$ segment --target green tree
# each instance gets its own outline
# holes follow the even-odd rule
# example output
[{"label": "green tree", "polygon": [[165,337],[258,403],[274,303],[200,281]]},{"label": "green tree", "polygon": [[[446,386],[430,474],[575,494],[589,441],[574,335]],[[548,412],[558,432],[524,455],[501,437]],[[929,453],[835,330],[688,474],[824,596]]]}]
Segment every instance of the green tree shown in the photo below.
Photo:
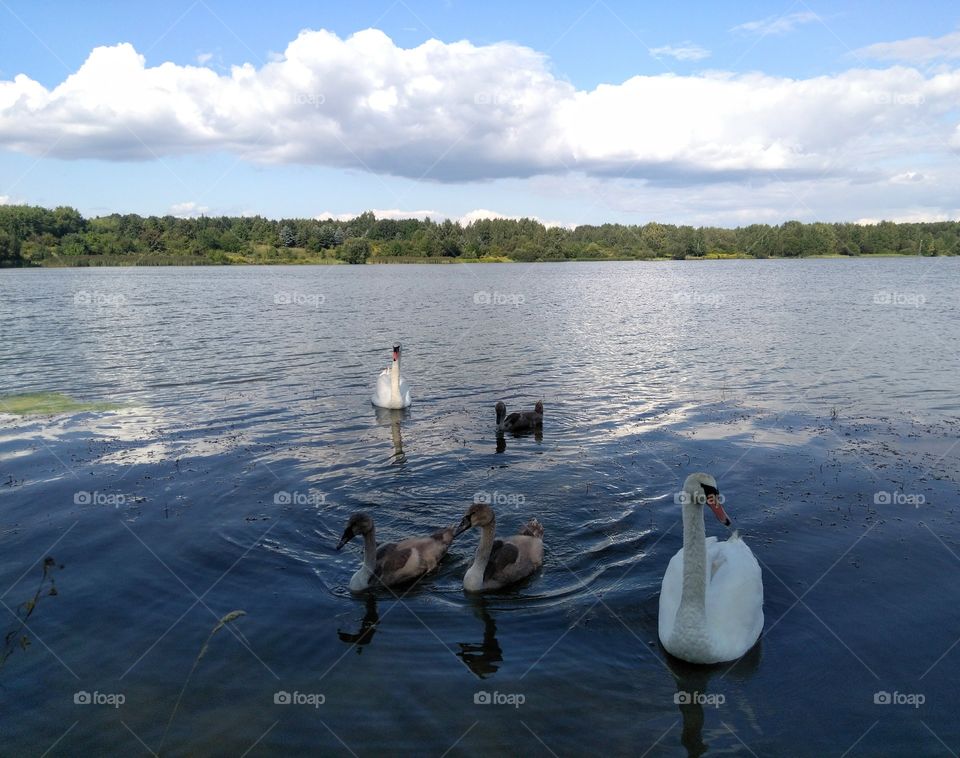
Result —
[{"label": "green tree", "polygon": [[338,252],[338,257],[350,264],[361,264],[365,263],[370,254],[370,244],[368,240],[364,238],[354,237],[346,240]]},{"label": "green tree", "polygon": [[329,249],[336,246],[336,230],[334,226],[328,223],[325,223],[320,226],[317,232],[317,240],[321,249]]},{"label": "green tree", "polygon": [[787,221],[780,228],[778,238],[779,242],[780,254],[786,257],[797,257],[803,254],[804,250],[804,225],[798,221]]},{"label": "green tree", "polygon": [[4,229],[0,228],[0,267],[5,267],[18,266],[22,264],[22,260],[20,257],[20,249],[19,240]]},{"label": "green tree", "polygon": [[79,256],[87,254],[88,250],[85,239],[82,235],[72,233],[65,236],[60,243],[60,250],[62,254],[69,256]]}]

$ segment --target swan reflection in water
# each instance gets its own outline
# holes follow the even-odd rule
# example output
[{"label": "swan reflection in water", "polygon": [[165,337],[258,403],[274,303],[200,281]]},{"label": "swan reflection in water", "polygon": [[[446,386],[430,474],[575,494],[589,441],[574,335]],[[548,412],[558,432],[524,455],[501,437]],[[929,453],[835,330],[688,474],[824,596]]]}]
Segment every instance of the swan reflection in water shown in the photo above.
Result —
[{"label": "swan reflection in water", "polygon": [[394,452],[391,458],[392,465],[402,465],[406,462],[406,458],[403,448],[403,443],[401,431],[401,421],[406,418],[409,412],[407,408],[401,409],[392,409],[375,407],[376,418],[379,425],[390,427]]},{"label": "swan reflection in water", "polygon": [[366,599],[366,611],[361,623],[359,631],[355,633],[345,632],[338,629],[337,634],[341,641],[355,646],[357,653],[361,653],[364,647],[372,641],[379,619],[376,596],[372,593],[368,593]]},{"label": "swan reflection in water", "polygon": [[522,432],[505,432],[498,431],[496,435],[496,452],[499,454],[505,452],[507,447],[506,436],[516,438],[533,437],[536,442],[541,443],[543,440],[543,432],[541,427],[532,432],[528,431]]},{"label": "swan reflection in water", "polygon": [[[702,741],[706,711],[729,710],[733,705],[724,689],[724,682],[741,682],[751,677],[758,669],[762,655],[762,637],[746,654],[734,663],[724,663],[706,666],[688,663],[672,656],[661,647],[664,659],[676,681],[677,689],[673,697],[682,718],[681,744],[686,750],[689,758],[698,758],[706,753],[710,747]],[[753,718],[748,704],[744,704],[749,721]],[[714,693],[710,691],[711,680],[715,680]],[[714,714],[711,721],[719,721]],[[711,724],[711,729],[719,724]]]},{"label": "swan reflection in water", "polygon": [[493,675],[498,669],[500,664],[503,660],[502,651],[496,636],[496,622],[488,611],[487,600],[482,597],[471,598],[474,616],[481,620],[483,624],[483,632],[482,641],[478,643],[458,643],[460,650],[457,655],[478,678],[484,679]]}]

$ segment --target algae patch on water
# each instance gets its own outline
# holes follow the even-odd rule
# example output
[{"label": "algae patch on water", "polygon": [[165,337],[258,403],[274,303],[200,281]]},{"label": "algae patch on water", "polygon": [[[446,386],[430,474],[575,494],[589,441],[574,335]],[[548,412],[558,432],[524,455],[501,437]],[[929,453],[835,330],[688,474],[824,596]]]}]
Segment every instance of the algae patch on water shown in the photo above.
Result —
[{"label": "algae patch on water", "polygon": [[0,397],[0,411],[16,415],[52,415],[93,411],[105,411],[117,409],[122,406],[114,403],[100,402],[79,402],[62,393],[46,392],[13,395]]}]

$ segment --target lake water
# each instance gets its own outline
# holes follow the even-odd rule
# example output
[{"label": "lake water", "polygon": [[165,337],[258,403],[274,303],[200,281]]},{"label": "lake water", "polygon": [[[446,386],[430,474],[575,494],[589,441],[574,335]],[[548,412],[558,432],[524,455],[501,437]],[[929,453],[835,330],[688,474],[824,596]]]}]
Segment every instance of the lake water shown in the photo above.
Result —
[{"label": "lake water", "polygon": [[[960,322],[958,258],[506,265],[33,270],[0,272],[0,394],[62,392],[80,401],[114,402],[118,409],[43,417],[0,415],[0,632],[16,631],[52,554],[57,595],[42,594],[0,672],[0,755],[172,754],[472,755],[494,751],[527,755],[948,755],[960,749],[955,686],[960,658],[958,480]],[[763,566],[766,624],[760,644],[737,665],[697,669],[669,660],[656,641],[661,574],[683,539],[675,494],[687,472],[713,472],[732,518]],[[458,521],[478,493],[493,500],[504,533],[535,515],[546,528],[543,572],[516,590],[474,599],[459,584],[477,543],[475,531],[459,536],[438,573],[404,595],[351,596],[346,585],[360,561],[360,541],[334,551],[348,514],[363,507],[374,515],[380,540],[425,533]],[[415,403],[407,413],[377,412],[368,395],[398,342]],[[516,409],[544,400],[543,437],[495,437],[494,402]],[[247,612],[218,630],[195,662],[219,619],[235,609]],[[708,535],[727,531],[711,518]]]}]

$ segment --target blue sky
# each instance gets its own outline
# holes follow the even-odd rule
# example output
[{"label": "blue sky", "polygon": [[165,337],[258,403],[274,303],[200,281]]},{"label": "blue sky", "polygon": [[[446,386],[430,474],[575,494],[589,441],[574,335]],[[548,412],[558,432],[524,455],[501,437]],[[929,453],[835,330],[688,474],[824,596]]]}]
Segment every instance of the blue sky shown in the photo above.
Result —
[{"label": "blue sky", "polygon": [[[661,221],[734,225],[756,221],[957,218],[960,201],[956,167],[960,81],[960,11],[946,3],[628,3],[609,0],[548,3],[429,1],[247,4],[203,0],[159,4],[12,2],[0,1],[0,201],[75,206],[89,216],[113,212],[290,216],[350,215],[372,208],[387,216],[412,214],[470,218],[486,215],[531,216],[562,224]],[[250,66],[239,80],[232,66]]]}]

